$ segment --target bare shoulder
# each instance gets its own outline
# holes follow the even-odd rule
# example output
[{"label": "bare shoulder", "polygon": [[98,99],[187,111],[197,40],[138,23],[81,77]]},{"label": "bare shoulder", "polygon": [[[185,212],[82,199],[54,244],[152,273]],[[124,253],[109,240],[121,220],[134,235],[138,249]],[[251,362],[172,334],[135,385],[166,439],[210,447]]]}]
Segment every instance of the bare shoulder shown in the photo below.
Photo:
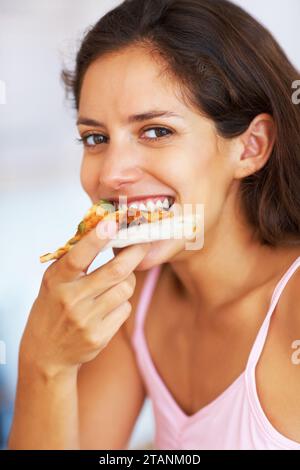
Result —
[{"label": "bare shoulder", "polygon": [[[278,302],[276,318],[279,326],[280,323],[282,338],[291,339],[296,333],[300,338],[300,262],[298,268],[292,273],[281,294]],[[300,247],[296,250],[291,250],[292,256],[293,254],[292,260],[296,261],[300,255]],[[289,261],[289,266],[291,266],[293,262]]]},{"label": "bare shoulder", "polygon": [[286,412],[287,412],[286,419],[287,427],[282,427],[286,435],[291,438],[300,443],[300,427],[299,429],[300,413],[299,399],[300,393],[300,266],[289,280],[282,294],[282,301],[280,307],[279,313],[282,320],[282,328],[281,332],[282,336],[283,353],[283,357],[286,357],[285,369],[283,376],[288,387],[285,387],[285,399],[287,399]]},{"label": "bare shoulder", "polygon": [[[283,336],[287,341],[291,341],[296,335],[299,340],[300,338],[300,263],[298,268],[292,275],[288,281],[280,297],[278,304],[279,318],[283,328],[282,330]],[[300,381],[300,375],[299,378]]]},{"label": "bare shoulder", "polygon": [[297,330],[299,337],[300,335],[300,264],[299,267],[295,273],[291,277],[285,289],[284,300],[283,304],[286,311],[286,315],[284,315],[288,323],[289,328],[293,333],[294,335]]},{"label": "bare shoulder", "polygon": [[300,266],[290,278],[281,294],[277,305],[275,314],[270,327],[270,332],[262,355],[263,359],[258,365],[257,376],[258,388],[261,404],[268,418],[275,428],[285,436],[295,441],[300,443],[300,430],[299,426],[300,414],[299,400],[300,390]]},{"label": "bare shoulder", "polygon": [[[300,347],[300,265],[299,267],[289,280],[281,296],[280,313],[283,325],[282,334],[283,332],[283,340],[286,345],[290,347],[292,357],[295,358],[295,354],[292,354],[292,351]],[[300,351],[299,353],[299,358],[298,367],[295,367],[295,360],[291,360],[291,364],[292,374],[299,388],[300,393]],[[300,440],[300,433],[299,438]]]}]

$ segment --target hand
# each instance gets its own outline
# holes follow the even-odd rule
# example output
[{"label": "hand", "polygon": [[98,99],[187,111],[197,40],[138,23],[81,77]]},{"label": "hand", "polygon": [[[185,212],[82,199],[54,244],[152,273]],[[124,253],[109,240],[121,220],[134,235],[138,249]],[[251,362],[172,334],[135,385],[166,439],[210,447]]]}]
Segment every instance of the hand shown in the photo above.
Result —
[{"label": "hand", "polygon": [[124,249],[113,259],[87,275],[88,268],[101,249],[107,244],[113,233],[104,235],[105,229],[109,225],[104,221],[91,231],[60,259],[51,264],[44,274],[38,296],[33,304],[25,330],[22,338],[20,350],[20,362],[34,366],[45,375],[52,377],[67,371],[74,370],[78,371],[79,365],[95,358],[108,343],[124,322],[129,317],[131,310],[131,305],[128,300],[133,294],[135,287],[135,277],[133,270],[142,260],[149,250],[149,243],[134,245]]}]

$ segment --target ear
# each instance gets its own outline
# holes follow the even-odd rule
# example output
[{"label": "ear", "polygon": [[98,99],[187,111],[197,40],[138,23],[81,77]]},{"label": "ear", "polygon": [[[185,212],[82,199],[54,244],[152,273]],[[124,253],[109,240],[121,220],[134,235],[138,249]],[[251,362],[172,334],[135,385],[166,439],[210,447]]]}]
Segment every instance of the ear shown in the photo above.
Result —
[{"label": "ear", "polygon": [[240,149],[237,158],[237,164],[234,176],[235,178],[240,179],[255,173],[264,167],[270,156],[274,146],[276,134],[274,121],[271,115],[263,113],[255,117],[245,132],[237,138],[239,142],[238,148]]}]

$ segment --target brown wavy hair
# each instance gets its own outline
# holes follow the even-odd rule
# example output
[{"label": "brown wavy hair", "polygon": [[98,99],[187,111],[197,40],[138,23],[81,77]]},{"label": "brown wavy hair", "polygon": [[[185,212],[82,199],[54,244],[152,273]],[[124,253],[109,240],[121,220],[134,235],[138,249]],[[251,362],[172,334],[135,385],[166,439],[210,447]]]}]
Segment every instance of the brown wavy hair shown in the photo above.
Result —
[{"label": "brown wavy hair", "polygon": [[300,243],[300,106],[292,103],[292,83],[299,78],[299,73],[268,30],[240,7],[226,0],[126,0],[106,14],[86,32],[76,57],[75,71],[63,70],[62,76],[67,92],[71,92],[74,99],[75,108],[78,109],[83,77],[90,64],[102,55],[120,51],[124,48],[137,45],[160,57],[165,65],[164,71],[177,80],[181,87],[186,101],[197,108],[214,122],[218,134],[229,139],[245,132],[253,119],[260,113],[269,113],[275,121],[276,140],[270,157],[264,167],[257,172],[241,180],[240,187],[241,202],[247,218],[262,243],[273,246]]}]

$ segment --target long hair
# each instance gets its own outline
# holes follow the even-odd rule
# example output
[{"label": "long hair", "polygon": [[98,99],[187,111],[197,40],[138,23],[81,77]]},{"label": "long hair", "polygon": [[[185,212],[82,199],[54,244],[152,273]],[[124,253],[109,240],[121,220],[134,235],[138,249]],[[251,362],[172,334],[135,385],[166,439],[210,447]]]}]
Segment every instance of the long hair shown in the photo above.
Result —
[{"label": "long hair", "polygon": [[101,56],[119,51],[129,46],[138,45],[147,49],[151,54],[159,56],[165,65],[165,71],[178,80],[186,100],[214,122],[219,135],[228,139],[241,135],[249,126],[254,117],[261,113],[269,113],[275,121],[276,140],[270,157],[264,167],[255,173],[242,179],[240,183],[240,197],[247,219],[254,229],[262,243],[275,246],[300,242],[300,106],[292,103],[292,84],[299,77],[299,73],[268,30],[240,7],[226,0],[126,0],[118,6],[107,13],[86,33],[76,57],[76,66],[74,71],[63,70],[62,75],[67,91],[71,91],[78,110],[81,88],[84,75],[91,63]]}]

